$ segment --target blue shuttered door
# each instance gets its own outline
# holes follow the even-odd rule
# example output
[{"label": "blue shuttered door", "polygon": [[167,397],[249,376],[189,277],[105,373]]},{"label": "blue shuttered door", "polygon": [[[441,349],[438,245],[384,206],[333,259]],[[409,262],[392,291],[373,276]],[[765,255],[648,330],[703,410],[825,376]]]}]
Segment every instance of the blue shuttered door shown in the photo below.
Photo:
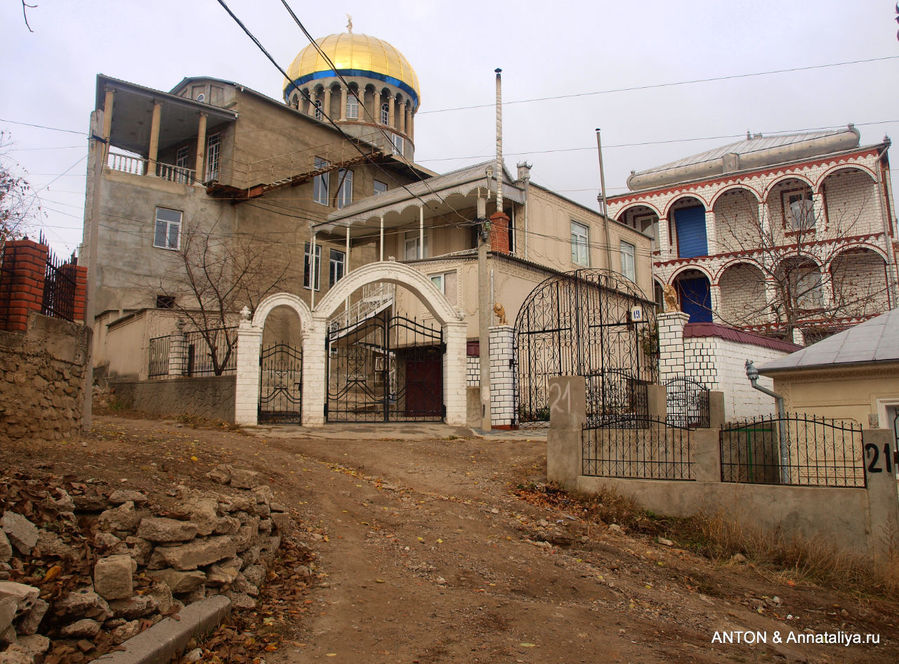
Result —
[{"label": "blue shuttered door", "polygon": [[703,207],[698,206],[679,209],[674,211],[679,253],[679,257],[686,258],[704,256],[708,255],[705,220],[705,211]]},{"label": "blue shuttered door", "polygon": [[709,282],[703,277],[688,279],[677,279],[682,311],[690,316],[689,323],[702,322],[712,322],[712,317]]}]

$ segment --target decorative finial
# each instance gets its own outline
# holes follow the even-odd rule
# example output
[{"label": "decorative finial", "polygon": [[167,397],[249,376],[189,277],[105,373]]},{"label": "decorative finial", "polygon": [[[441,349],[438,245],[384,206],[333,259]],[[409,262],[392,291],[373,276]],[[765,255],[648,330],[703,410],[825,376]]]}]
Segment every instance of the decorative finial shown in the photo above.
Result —
[{"label": "decorative finial", "polygon": [[352,18],[350,14],[346,14],[348,22],[347,23],[347,29],[348,33],[352,33],[353,26],[352,22]]},{"label": "decorative finial", "polygon": [[250,320],[250,317],[251,311],[248,306],[244,306],[240,312],[241,318],[241,320],[248,321]]}]

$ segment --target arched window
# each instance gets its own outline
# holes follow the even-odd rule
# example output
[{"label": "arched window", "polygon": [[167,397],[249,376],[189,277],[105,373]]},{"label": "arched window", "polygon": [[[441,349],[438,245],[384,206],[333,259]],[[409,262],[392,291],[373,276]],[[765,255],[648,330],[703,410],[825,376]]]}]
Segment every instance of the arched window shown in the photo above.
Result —
[{"label": "arched window", "polygon": [[315,119],[319,120],[323,120],[322,100],[315,100],[315,108],[314,115]]},{"label": "arched window", "polygon": [[389,122],[389,103],[382,103],[380,110],[380,120],[381,124],[387,125]]},{"label": "arched window", "polygon": [[347,94],[346,111],[346,117],[349,119],[359,119],[359,102],[355,90],[349,89]]}]

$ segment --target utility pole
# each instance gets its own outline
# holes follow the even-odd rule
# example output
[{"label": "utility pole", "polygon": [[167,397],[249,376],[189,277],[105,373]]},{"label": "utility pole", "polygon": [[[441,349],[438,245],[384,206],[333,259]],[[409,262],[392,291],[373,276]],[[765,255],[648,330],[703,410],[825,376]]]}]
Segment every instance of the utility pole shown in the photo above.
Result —
[{"label": "utility pole", "polygon": [[487,431],[492,429],[490,389],[489,328],[492,315],[490,301],[488,267],[487,262],[489,245],[490,223],[486,216],[486,198],[482,198],[479,190],[477,199],[478,247],[478,297],[479,349],[481,429]]},{"label": "utility pole", "polygon": [[606,248],[606,269],[612,271],[611,242],[607,214],[606,197],[606,193],[600,132],[600,128],[595,128],[596,135],[600,175],[600,181],[601,191],[597,198],[600,208],[600,212],[603,218],[604,231]]}]

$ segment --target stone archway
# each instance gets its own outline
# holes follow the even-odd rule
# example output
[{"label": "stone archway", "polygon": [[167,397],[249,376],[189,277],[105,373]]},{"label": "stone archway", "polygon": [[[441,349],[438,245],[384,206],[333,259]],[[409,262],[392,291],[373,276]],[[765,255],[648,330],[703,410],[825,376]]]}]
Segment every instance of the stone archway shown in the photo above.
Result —
[{"label": "stone archway", "polygon": [[[241,313],[242,318],[238,330],[237,367],[235,398],[235,420],[237,424],[255,426],[258,422],[260,391],[260,353],[265,322],[271,312],[279,307],[287,307],[296,313],[300,321],[302,345],[305,353],[306,341],[309,336],[307,332],[313,325],[313,317],[308,305],[295,295],[287,293],[278,293],[262,299],[251,319],[249,309],[245,308]],[[305,407],[302,420],[305,424]],[[305,382],[305,370],[303,372]]]},{"label": "stone archway", "polygon": [[326,374],[327,370],[326,341],[328,337],[328,321],[345,301],[356,291],[371,283],[384,282],[399,285],[411,292],[426,308],[441,327],[445,348],[442,362],[443,376],[443,400],[446,424],[464,425],[466,421],[466,325],[462,317],[427,277],[410,266],[392,261],[385,261],[366,265],[346,275],[325,295],[312,313],[312,322],[309,328],[309,334],[304,336],[304,378],[303,423],[309,425],[322,425],[325,421],[325,405],[327,401]]}]

